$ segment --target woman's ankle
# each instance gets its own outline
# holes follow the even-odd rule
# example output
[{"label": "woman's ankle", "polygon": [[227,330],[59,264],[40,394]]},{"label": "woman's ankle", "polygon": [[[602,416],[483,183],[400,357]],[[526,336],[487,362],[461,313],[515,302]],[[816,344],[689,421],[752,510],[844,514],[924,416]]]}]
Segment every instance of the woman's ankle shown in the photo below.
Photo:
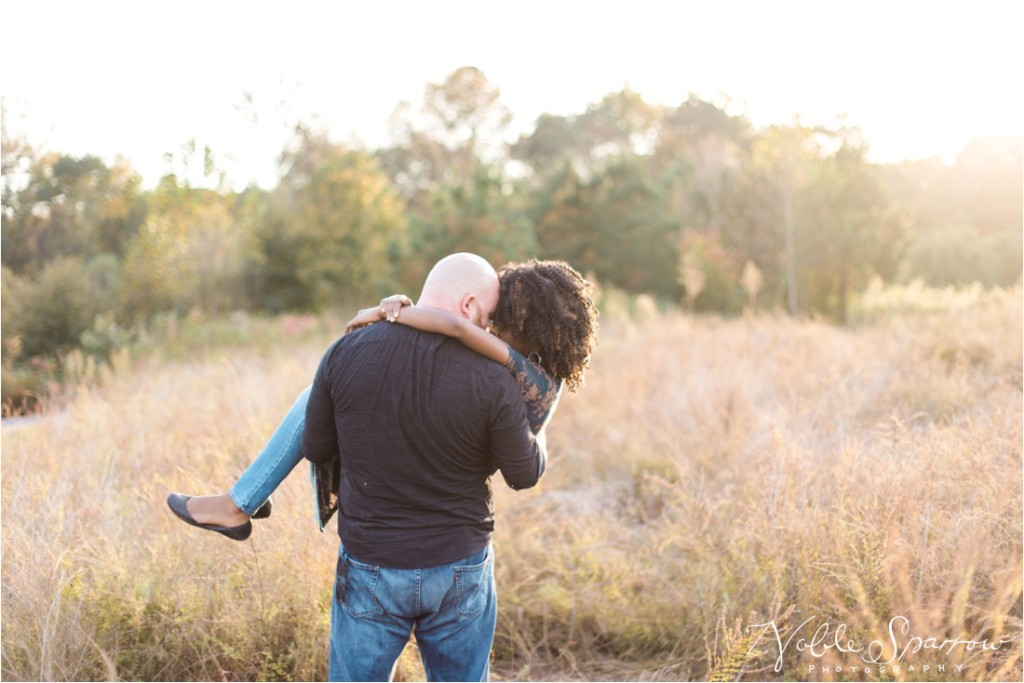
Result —
[{"label": "woman's ankle", "polygon": [[189,513],[200,523],[207,524],[219,524],[225,526],[235,526],[243,523],[249,519],[249,515],[237,507],[229,493],[209,496],[194,496],[189,499],[187,505]]}]

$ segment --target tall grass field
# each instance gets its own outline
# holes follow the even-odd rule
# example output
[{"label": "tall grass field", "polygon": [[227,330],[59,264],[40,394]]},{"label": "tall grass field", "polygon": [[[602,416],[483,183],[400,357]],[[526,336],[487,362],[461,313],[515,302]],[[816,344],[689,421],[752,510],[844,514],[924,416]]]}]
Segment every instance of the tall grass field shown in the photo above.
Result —
[{"label": "tall grass field", "polygon": [[[498,623],[491,678],[515,680],[1022,680],[1022,304],[1020,288],[975,297],[967,304],[864,314],[851,328],[766,314],[727,319],[695,317],[606,293],[599,342],[584,388],[563,398],[549,430],[549,468],[538,487],[515,493],[495,478]],[[333,522],[323,534],[316,529],[307,471],[302,464],[276,493],[273,517],[256,522],[251,540],[240,543],[182,525],[163,503],[171,489],[194,494],[224,492],[258,452],[341,328],[337,321],[284,318],[258,323],[229,343],[170,335],[167,349],[116,355],[109,367],[71,359],[77,382],[45,402],[42,417],[2,428],[2,679],[12,680],[325,680],[331,591],[338,541]],[[422,678],[413,641],[399,663],[397,679]]]}]

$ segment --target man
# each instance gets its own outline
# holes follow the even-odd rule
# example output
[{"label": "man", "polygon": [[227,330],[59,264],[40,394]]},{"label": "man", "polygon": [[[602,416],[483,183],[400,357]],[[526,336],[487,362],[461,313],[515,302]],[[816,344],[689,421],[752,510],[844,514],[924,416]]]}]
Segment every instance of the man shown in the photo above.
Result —
[{"label": "man", "polygon": [[[342,337],[325,354],[312,385],[302,440],[304,457],[317,463],[341,454],[338,525],[341,542],[334,589],[329,673],[331,680],[386,680],[414,629],[428,680],[486,680],[496,620],[496,601],[491,544],[493,521],[490,478],[496,466],[512,489],[529,488],[537,482],[545,466],[546,452],[531,434],[518,385],[505,368],[476,354],[456,340],[398,325],[376,324]],[[498,278],[493,268],[481,257],[460,252],[440,260],[430,272],[417,305],[444,309],[485,328],[498,302]]]}]

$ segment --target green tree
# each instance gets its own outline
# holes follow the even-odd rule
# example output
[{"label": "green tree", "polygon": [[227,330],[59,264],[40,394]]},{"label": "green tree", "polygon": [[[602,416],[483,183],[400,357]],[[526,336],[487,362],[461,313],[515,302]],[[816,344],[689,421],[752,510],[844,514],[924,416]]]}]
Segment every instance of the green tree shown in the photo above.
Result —
[{"label": "green tree", "polygon": [[30,180],[32,168],[35,164],[37,155],[34,149],[23,134],[10,131],[8,127],[9,116],[6,102],[0,97],[0,200],[3,222],[3,265],[7,264],[10,257],[7,253],[12,244],[8,236],[8,230],[12,221],[20,218],[20,213],[25,210],[20,207],[21,194]]},{"label": "green tree", "polygon": [[800,299],[798,289],[796,243],[798,237],[794,209],[795,198],[806,190],[810,170],[820,159],[822,152],[814,137],[814,130],[795,122],[791,125],[773,125],[757,132],[745,148],[732,182],[726,189],[721,239],[724,247],[736,255],[739,262],[752,262],[764,276],[767,300],[785,304],[793,316],[799,311]]},{"label": "green tree", "polygon": [[1021,272],[1022,234],[1005,231],[982,235],[971,225],[949,226],[919,234],[909,246],[904,266],[904,278],[918,278],[932,286],[960,285],[979,282],[985,285],[1010,286],[1020,280]]},{"label": "green tree", "polygon": [[443,82],[427,84],[423,102],[416,110],[407,102],[400,103],[390,120],[392,145],[377,152],[382,167],[402,194],[412,205],[422,207],[429,203],[428,194],[441,185],[468,181],[474,173],[478,160],[488,165],[503,160],[505,155],[503,136],[511,118],[511,112],[500,102],[500,89],[488,80],[484,73],[475,67],[464,66],[454,70]]},{"label": "green tree", "polygon": [[884,181],[902,210],[907,214],[909,247],[901,275],[906,280],[917,278],[936,286],[977,281],[988,284],[1011,285],[1020,277],[1023,255],[1020,244],[1024,225],[1021,211],[1022,195],[1021,140],[1020,136],[979,138],[968,142],[951,166],[937,158],[903,162],[884,167]]},{"label": "green tree", "polygon": [[879,167],[880,177],[893,199],[907,215],[909,232],[912,237],[924,237],[927,233],[969,224],[963,189],[954,176],[951,166],[938,157],[914,160],[907,160]]},{"label": "green tree", "polygon": [[947,226],[918,235],[909,248],[906,258],[905,267],[907,272],[933,286],[941,286],[965,284],[982,279],[985,266],[985,256],[980,237],[975,229],[969,225]]},{"label": "green tree", "polygon": [[675,203],[688,209],[683,219],[685,223],[717,236],[722,231],[726,208],[725,194],[741,162],[741,156],[748,142],[750,123],[744,118],[727,114],[725,110],[692,94],[685,103],[663,115],[652,161],[654,168],[672,179],[675,191],[686,194]]},{"label": "green tree", "polygon": [[1005,287],[1011,286],[1021,282],[1024,253],[1024,234],[1020,231],[1001,231],[985,235],[982,239],[982,247],[985,257],[985,283]]},{"label": "green tree", "polygon": [[121,256],[145,219],[146,208],[140,186],[142,181],[126,162],[118,160],[110,168],[93,155],[79,158],[54,153],[32,159],[26,168],[25,157],[5,162],[4,195],[3,263],[16,272],[37,273],[47,262],[62,256],[79,256],[88,260],[104,252]]},{"label": "green tree", "polygon": [[182,147],[181,158],[173,160],[175,165],[184,170],[183,174],[168,173],[148,196],[149,213],[145,225],[130,245],[125,256],[120,297],[120,311],[127,319],[140,319],[161,311],[185,312],[193,308],[212,313],[221,313],[247,306],[246,275],[251,252],[251,240],[247,222],[237,214],[235,196],[224,189],[223,175],[217,168],[213,154],[208,147],[202,150],[202,171],[198,181],[214,187],[192,187],[187,169],[196,164],[195,159],[199,152],[191,141]]},{"label": "green tree", "polygon": [[697,311],[736,314],[741,312],[745,302],[742,285],[743,265],[734,253],[724,247],[716,235],[703,231],[686,231],[680,241],[679,283],[683,286],[686,299],[691,309]]},{"label": "green tree", "polygon": [[522,134],[510,148],[511,157],[525,164],[535,178],[542,178],[561,165],[565,159],[573,160],[584,155],[581,152],[581,143],[572,117],[542,113],[536,120],[533,130],[528,134]]},{"label": "green tree", "polygon": [[635,158],[623,156],[610,163],[598,174],[584,180],[568,163],[549,179],[540,193],[534,209],[539,251],[543,257],[567,260],[583,272],[593,272],[598,279],[637,292],[648,292],[674,298],[680,295],[676,272],[679,255],[676,239],[681,227],[667,216],[664,189],[646,176],[643,166]]},{"label": "green tree", "polygon": [[407,286],[413,286],[423,280],[426,268],[447,254],[464,251],[478,254],[497,266],[509,261],[526,259],[536,254],[537,244],[532,222],[528,214],[521,186],[504,177],[497,168],[480,163],[468,181],[453,183],[442,187],[431,195],[431,202],[427,210],[414,212],[410,219],[411,260],[416,264],[404,279]]},{"label": "green tree", "polygon": [[[61,257],[51,261],[36,275],[20,281],[16,277],[5,285],[5,294],[13,294],[16,300],[9,306],[5,303],[4,327],[5,351],[17,358],[29,359],[38,356],[51,357],[78,346],[84,333],[92,327],[95,317],[109,308],[112,294],[103,272],[104,264],[93,265],[84,263],[79,257]],[[13,349],[9,345],[13,338],[18,340]]]},{"label": "green tree", "polygon": [[850,297],[866,285],[872,274],[893,280],[905,247],[904,223],[881,182],[879,171],[865,161],[866,147],[855,130],[841,129],[823,139],[824,157],[811,167],[806,188],[797,196],[794,211],[797,228],[797,271],[805,306],[845,324]]},{"label": "green tree", "polygon": [[319,308],[339,304],[345,297],[377,295],[394,287],[392,259],[402,249],[406,236],[403,204],[375,159],[366,153],[347,149],[330,141],[324,133],[300,127],[294,147],[284,157],[286,172],[270,198],[265,216],[255,228],[255,256],[252,264],[253,276],[263,305],[272,310]]},{"label": "green tree", "polygon": [[622,91],[608,94],[599,102],[590,104],[583,113],[566,116],[546,114],[539,116],[531,133],[522,135],[510,148],[511,157],[524,163],[536,181],[541,182],[549,173],[557,173],[563,163],[571,163],[577,172],[586,175],[596,172],[607,160],[626,155],[647,154],[656,136],[660,112],[659,108],[645,102],[639,94],[626,87]]},{"label": "green tree", "polygon": [[1024,146],[1021,136],[994,136],[970,140],[958,155],[952,169],[953,181],[958,188],[963,201],[966,222],[971,225],[982,235],[1006,232],[1020,234],[1024,228],[1024,215],[1021,210],[1024,200],[1024,168],[1021,163]]}]

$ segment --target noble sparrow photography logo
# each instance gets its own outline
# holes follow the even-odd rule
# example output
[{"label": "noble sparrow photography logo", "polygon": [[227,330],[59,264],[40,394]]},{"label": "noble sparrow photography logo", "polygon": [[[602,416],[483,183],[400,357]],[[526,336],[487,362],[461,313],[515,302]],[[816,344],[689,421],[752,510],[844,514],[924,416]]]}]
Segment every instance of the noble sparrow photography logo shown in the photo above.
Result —
[{"label": "noble sparrow photography logo", "polygon": [[816,660],[821,660],[830,654],[837,655],[844,660],[843,664],[808,663],[806,673],[813,676],[821,674],[883,674],[915,673],[919,674],[940,673],[952,670],[962,671],[967,666],[963,663],[948,664],[948,657],[958,650],[977,653],[997,651],[1005,644],[1013,642],[1013,638],[984,639],[942,638],[915,632],[910,619],[904,616],[894,616],[889,620],[885,637],[865,642],[852,635],[846,624],[819,620],[818,616],[810,616],[798,625],[784,639],[775,620],[749,626],[748,630],[758,633],[747,654],[752,653],[759,644],[775,645],[777,656],[774,663],[774,672],[782,672],[786,656],[801,652]]}]

